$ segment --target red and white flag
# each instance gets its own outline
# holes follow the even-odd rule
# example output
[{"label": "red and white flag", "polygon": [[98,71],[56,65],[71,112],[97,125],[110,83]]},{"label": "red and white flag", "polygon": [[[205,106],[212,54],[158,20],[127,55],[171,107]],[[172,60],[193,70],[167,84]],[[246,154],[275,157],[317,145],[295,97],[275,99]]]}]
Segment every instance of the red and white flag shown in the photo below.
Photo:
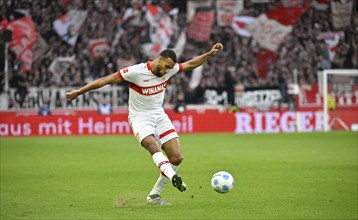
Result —
[{"label": "red and white flag", "polygon": [[257,70],[258,76],[261,78],[265,78],[267,77],[268,69],[271,66],[275,63],[276,59],[275,53],[269,50],[261,50],[256,52]]},{"label": "red and white flag", "polygon": [[286,35],[292,31],[294,25],[299,19],[302,14],[306,11],[309,6],[309,1],[307,0],[303,7],[289,7],[291,8],[280,7],[261,15],[253,22],[247,25],[246,28],[252,35],[255,40],[264,48],[275,51],[283,40]]},{"label": "red and white flag", "polygon": [[110,50],[110,47],[108,41],[104,38],[99,38],[97,39],[93,39],[89,41],[90,52],[93,58],[99,57],[102,56],[102,57],[106,55],[104,54]]},{"label": "red and white flag", "polygon": [[50,72],[52,72],[56,77],[60,77],[66,72],[70,65],[75,63],[75,56],[70,56],[72,57],[58,57],[54,59],[49,67]]},{"label": "red and white flag", "polygon": [[214,8],[209,10],[197,10],[197,11],[194,17],[191,21],[189,25],[187,34],[188,38],[201,42],[204,42],[209,40],[214,22],[215,20],[215,12]]},{"label": "red and white flag", "polygon": [[216,1],[217,23],[220,26],[230,26],[234,17],[238,15],[243,9],[243,5],[244,1],[240,0],[226,0],[224,1]]},{"label": "red and white flag", "polygon": [[86,11],[74,10],[70,10],[70,11],[62,16],[58,19],[54,21],[53,26],[57,33],[64,41],[73,46],[76,42],[78,37],[79,36],[81,27],[87,16],[87,12]]},{"label": "red and white flag", "polygon": [[45,52],[49,49],[47,42],[39,35],[39,39],[34,43],[32,47],[33,55],[33,61],[40,59],[38,58],[46,54]]},{"label": "red and white flag", "polygon": [[187,0],[187,5],[186,9],[187,11],[186,16],[187,20],[186,18],[187,23],[190,23],[194,17],[195,16],[196,12],[199,8],[201,9],[205,9],[212,8],[212,1],[210,0],[199,0],[201,1],[195,0]]},{"label": "red and white flag", "polygon": [[150,57],[154,57],[158,55],[162,50],[167,48],[170,43],[170,40],[174,30],[174,26],[168,14],[160,7],[149,3],[145,6],[147,7],[146,14],[146,19],[149,25],[148,32],[150,38],[150,42],[146,42],[145,44],[142,44],[142,48],[145,54]]},{"label": "red and white flag", "polygon": [[312,3],[312,7],[316,9],[317,10],[324,11],[328,9],[329,5],[331,0],[313,0]]},{"label": "red and white flag", "polygon": [[339,31],[333,32],[329,31],[331,32],[320,32],[317,37],[317,39],[322,39],[326,40],[329,39],[333,39],[337,36],[336,35],[340,38],[338,39],[344,39],[345,35],[343,31]]},{"label": "red and white flag", "polygon": [[324,40],[327,45],[328,45],[329,49],[329,56],[331,61],[333,61],[335,56],[337,47],[339,43],[339,41],[344,39],[345,35],[343,31],[338,31],[336,32],[322,32],[318,34],[317,39],[322,40]]},{"label": "red and white flag", "polygon": [[246,26],[254,21],[255,21],[255,19],[254,17],[246,16],[236,16],[232,21],[231,26],[232,28],[235,32],[237,34],[244,37],[251,37],[251,33],[246,30]]},{"label": "red and white flag", "polygon": [[153,59],[159,55],[161,51],[162,51],[168,48],[167,47],[160,43],[146,43],[142,44],[142,49],[145,54],[150,58]]},{"label": "red and white flag", "polygon": [[348,1],[340,2],[332,1],[331,4],[332,17],[332,21],[334,28],[343,28],[351,25],[351,19],[353,8],[353,1]]},{"label": "red and white flag", "polygon": [[33,46],[40,38],[36,30],[35,24],[33,22],[30,16],[20,18],[10,22],[6,25],[6,29],[12,30],[12,40],[9,46],[10,48],[23,63],[23,67],[24,71],[31,71],[32,67],[33,57]]},{"label": "red and white flag", "polygon": [[333,61],[335,56],[337,47],[339,43],[340,37],[338,34],[333,36],[335,37],[333,38],[331,38],[325,39],[325,43],[328,45],[329,49],[329,56],[331,61]]}]

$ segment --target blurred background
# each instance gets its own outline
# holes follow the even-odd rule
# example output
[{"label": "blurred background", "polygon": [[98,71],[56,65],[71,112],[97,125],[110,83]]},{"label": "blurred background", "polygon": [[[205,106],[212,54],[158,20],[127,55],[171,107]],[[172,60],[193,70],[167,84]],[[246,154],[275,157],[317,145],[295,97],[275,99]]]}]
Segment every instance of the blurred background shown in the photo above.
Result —
[{"label": "blurred background", "polygon": [[[183,62],[209,50],[217,42],[221,42],[224,47],[223,51],[200,67],[192,71],[179,74],[171,78],[166,92],[165,107],[177,113],[184,113],[191,110],[202,110],[215,109],[220,113],[247,112],[251,114],[256,112],[309,111],[314,115],[323,108],[322,78],[320,74],[323,70],[334,69],[358,70],[358,20],[357,1],[347,0],[330,1],[326,0],[199,0],[195,1],[185,0],[73,0],[44,1],[40,0],[4,0],[1,4],[1,87],[1,109],[4,123],[5,112],[30,115],[71,114],[85,110],[106,114],[126,114],[128,95],[128,85],[124,83],[105,87],[87,94],[73,102],[66,101],[65,92],[80,87],[93,80],[117,71],[122,68],[154,58],[164,49],[171,48],[178,52],[179,62]],[[344,76],[328,78],[328,97],[330,110],[344,110],[345,114],[356,115],[357,99],[358,94],[357,77]],[[344,122],[348,128],[357,121],[355,115],[353,122]]]}]

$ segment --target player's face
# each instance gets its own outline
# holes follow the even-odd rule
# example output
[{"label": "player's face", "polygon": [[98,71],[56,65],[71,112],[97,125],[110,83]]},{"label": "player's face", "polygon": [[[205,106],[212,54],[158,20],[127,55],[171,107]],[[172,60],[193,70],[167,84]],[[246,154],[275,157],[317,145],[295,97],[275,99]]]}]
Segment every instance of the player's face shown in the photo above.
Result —
[{"label": "player's face", "polygon": [[160,57],[159,60],[157,67],[155,71],[155,75],[159,77],[161,77],[166,74],[173,68],[175,64],[173,60],[169,58]]}]

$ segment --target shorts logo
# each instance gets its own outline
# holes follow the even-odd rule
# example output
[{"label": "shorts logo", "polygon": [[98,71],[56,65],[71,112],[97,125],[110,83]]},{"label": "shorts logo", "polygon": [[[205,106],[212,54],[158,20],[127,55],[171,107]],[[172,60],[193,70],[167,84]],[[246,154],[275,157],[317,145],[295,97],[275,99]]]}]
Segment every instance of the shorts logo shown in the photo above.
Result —
[{"label": "shorts logo", "polygon": [[122,70],[123,72],[123,74],[128,72],[128,68],[126,68]]}]

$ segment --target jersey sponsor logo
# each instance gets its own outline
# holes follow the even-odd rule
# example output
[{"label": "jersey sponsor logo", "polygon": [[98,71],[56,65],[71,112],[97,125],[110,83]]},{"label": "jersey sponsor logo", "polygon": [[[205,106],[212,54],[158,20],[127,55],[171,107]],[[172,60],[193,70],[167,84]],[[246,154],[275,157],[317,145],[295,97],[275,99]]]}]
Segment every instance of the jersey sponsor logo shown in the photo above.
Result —
[{"label": "jersey sponsor logo", "polygon": [[159,93],[163,91],[167,86],[167,83],[165,83],[155,86],[151,87],[141,88],[142,92],[142,94],[146,95],[150,95]]},{"label": "jersey sponsor logo", "polygon": [[143,87],[136,85],[132,83],[130,83],[129,87],[139,93],[143,95],[147,95],[148,96],[157,94],[163,92],[166,88],[168,83],[166,82],[163,83],[158,85],[147,87]]}]

